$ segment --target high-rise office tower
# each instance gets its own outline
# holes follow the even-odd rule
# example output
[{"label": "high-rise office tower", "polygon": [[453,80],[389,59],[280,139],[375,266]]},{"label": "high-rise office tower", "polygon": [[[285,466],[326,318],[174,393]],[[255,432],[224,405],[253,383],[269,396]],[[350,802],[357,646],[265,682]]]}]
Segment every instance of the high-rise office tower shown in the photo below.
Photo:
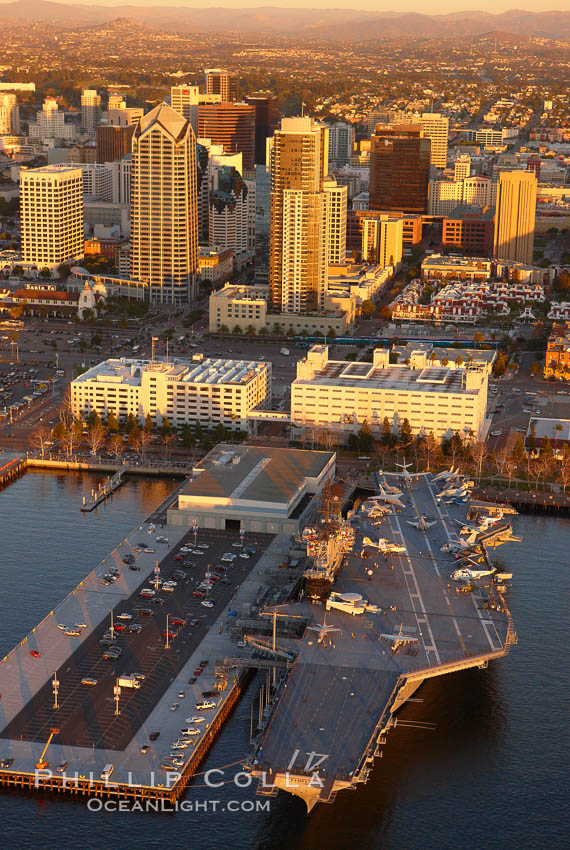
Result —
[{"label": "high-rise office tower", "polygon": [[101,98],[96,90],[86,89],[82,91],[81,100],[81,105],[82,127],[83,132],[91,136],[95,136],[95,129],[101,118]]},{"label": "high-rise office tower", "polygon": [[422,113],[420,121],[424,131],[424,137],[430,139],[431,143],[431,164],[436,167],[442,169],[446,167],[447,161],[449,120],[450,119],[438,113]]},{"label": "high-rise office tower", "polygon": [[513,171],[500,173],[497,194],[494,239],[494,253],[496,258],[503,260],[510,260],[527,264],[532,264],[533,254],[537,188],[537,181],[534,172]]},{"label": "high-rise office tower", "polygon": [[379,216],[363,220],[362,233],[362,255],[365,260],[378,264],[383,268],[390,266],[398,268],[402,261],[403,249],[403,217],[393,217],[387,214]]},{"label": "high-rise office tower", "polygon": [[36,169],[22,170],[20,174],[20,193],[22,256],[24,262],[34,263],[38,268],[54,266],[83,258],[84,252],[82,169],[71,165],[48,165]]},{"label": "high-rise office tower", "polygon": [[327,196],[323,188],[324,178],[328,171],[328,131],[326,127],[318,125],[309,117],[282,119],[280,129],[274,133],[271,160],[270,234],[270,264],[269,283],[272,309],[289,313],[302,313],[322,309],[326,287],[327,273]]},{"label": "high-rise office tower", "polygon": [[416,124],[408,125],[382,125],[378,124],[371,140],[370,171],[370,209],[393,210],[419,214],[426,213],[427,206],[430,165],[430,140],[425,138],[422,127]]},{"label": "high-rise office tower", "polygon": [[126,102],[121,94],[112,92],[110,92],[108,96],[108,103],[107,108],[108,110],[115,109],[126,109]]},{"label": "high-rise office tower", "polygon": [[347,212],[348,189],[346,185],[339,185],[335,179],[330,177],[324,180],[323,186],[327,199],[327,263],[331,265],[344,263],[346,258]]},{"label": "high-rise office tower", "polygon": [[255,107],[244,103],[232,103],[223,102],[200,104],[198,108],[198,137],[202,139],[210,139],[212,143],[222,145],[226,154],[243,153],[243,169],[253,169],[254,165],[255,131]]},{"label": "high-rise office tower", "polygon": [[65,113],[59,111],[59,107],[57,102],[54,97],[47,96],[44,100],[42,107],[36,114],[36,122],[29,122],[28,133],[31,138],[43,140],[50,139],[63,139],[67,141],[72,141],[75,134],[75,129],[74,124],[65,124]]},{"label": "high-rise office tower", "polygon": [[20,125],[19,108],[16,94],[12,93],[0,93],[0,135],[17,135],[20,130]]},{"label": "high-rise office tower", "polygon": [[255,108],[255,164],[263,165],[266,161],[266,142],[267,138],[272,137],[278,125],[277,97],[269,91],[258,91],[246,96],[245,102]]},{"label": "high-rise office tower", "polygon": [[200,100],[199,86],[184,85],[172,86],[170,101],[172,108],[189,121],[196,135],[198,135],[198,107]]},{"label": "high-rise office tower", "polygon": [[198,240],[196,182],[196,140],[189,122],[167,104],[162,102],[138,122],[133,138],[132,160],[131,217],[131,272],[134,277],[149,282],[151,300],[159,303],[182,304],[196,296]]},{"label": "high-rise office tower", "polygon": [[237,81],[234,75],[228,73],[227,69],[205,69],[205,86],[206,94],[221,95],[221,102],[231,102],[237,100]]},{"label": "high-rise office tower", "polygon": [[132,139],[136,125],[124,126],[113,126],[101,124],[96,127],[96,159],[97,163],[102,163],[116,161],[131,153]]},{"label": "high-rise office tower", "polygon": [[329,161],[331,165],[337,168],[341,168],[350,162],[350,159],[353,154],[355,134],[353,125],[341,121],[329,126]]},{"label": "high-rise office tower", "polygon": [[467,154],[461,154],[456,160],[454,164],[454,180],[457,181],[465,179],[470,176],[471,166],[471,157]]},{"label": "high-rise office tower", "polygon": [[141,108],[131,107],[123,107],[115,109],[108,109],[108,126],[126,127],[134,125],[141,119],[145,111]]}]

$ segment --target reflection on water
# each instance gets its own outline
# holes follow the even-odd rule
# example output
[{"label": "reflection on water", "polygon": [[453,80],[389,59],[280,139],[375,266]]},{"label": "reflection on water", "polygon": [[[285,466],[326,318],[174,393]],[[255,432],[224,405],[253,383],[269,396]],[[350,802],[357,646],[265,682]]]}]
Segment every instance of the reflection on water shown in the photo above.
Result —
[{"label": "reflection on water", "polygon": [[[7,846],[68,846],[89,833],[89,847],[168,848],[182,843],[203,850],[290,849],[323,850],[396,850],[421,848],[540,848],[564,843],[564,814],[565,670],[568,633],[566,609],[570,522],[550,517],[515,517],[515,530],[525,541],[499,549],[500,561],[515,576],[509,600],[520,640],[508,657],[483,670],[472,670],[427,681],[400,714],[407,719],[429,720],[437,724],[432,731],[398,727],[393,730],[368,784],[338,795],[334,805],[319,805],[308,819],[302,801],[282,793],[271,799],[269,812],[223,811],[229,801],[256,802],[253,789],[239,789],[230,780],[248,751],[250,695],[244,698],[208,756],[203,769],[231,765],[224,773],[225,786],[208,790],[199,776],[185,798],[205,805],[207,810],[163,815],[88,812],[84,799],[36,797],[0,791],[0,816]],[[99,480],[94,476],[31,472],[0,493],[2,612],[0,620],[0,654],[4,654],[177,485],[175,481],[130,479],[98,513],[81,515],[81,499]]]}]

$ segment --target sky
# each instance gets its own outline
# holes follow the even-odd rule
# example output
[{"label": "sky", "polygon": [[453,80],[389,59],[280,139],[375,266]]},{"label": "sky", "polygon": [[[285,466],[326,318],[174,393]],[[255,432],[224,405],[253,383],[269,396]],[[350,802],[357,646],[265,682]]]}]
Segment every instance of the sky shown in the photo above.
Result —
[{"label": "sky", "polygon": [[[382,12],[389,11],[401,13],[410,12],[430,14],[446,14],[455,12],[480,10],[495,13],[499,13],[513,9],[540,12],[556,10],[563,11],[570,11],[570,0],[543,0],[539,3],[535,0],[425,0],[421,2],[417,0],[204,0],[200,3],[196,0],[129,0],[67,0],[53,0],[60,3],[80,3],[84,5],[107,6],[129,5],[150,6],[180,6],[192,8],[219,7],[236,8],[269,7],[324,9],[336,8],[345,9],[357,9]],[[0,0],[1,4],[12,0]]]}]

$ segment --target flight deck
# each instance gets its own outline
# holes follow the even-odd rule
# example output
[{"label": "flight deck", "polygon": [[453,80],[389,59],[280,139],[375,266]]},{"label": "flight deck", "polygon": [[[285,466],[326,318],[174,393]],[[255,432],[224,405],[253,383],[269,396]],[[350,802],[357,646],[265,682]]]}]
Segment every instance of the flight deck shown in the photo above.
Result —
[{"label": "flight deck", "polygon": [[[270,719],[260,736],[249,767],[261,779],[259,793],[274,793],[278,787],[303,797],[309,809],[318,801],[331,801],[337,791],[366,780],[396,711],[426,678],[474,666],[485,667],[490,659],[505,655],[515,635],[504,599],[489,575],[472,580],[469,586],[452,578],[461,557],[457,552],[441,551],[446,544],[458,547],[468,505],[448,504],[437,498],[442,488],[430,473],[407,476],[381,476],[381,484],[399,485],[401,507],[392,506],[379,522],[359,510],[351,520],[356,532],[354,547],[334,585],[335,598],[348,600],[344,611],[324,605],[322,600],[306,600],[289,605],[289,613],[310,618],[315,625],[299,640],[280,639],[279,643],[297,656],[276,698]],[[383,551],[373,544],[378,540],[391,541],[401,552]],[[351,603],[360,598],[361,613],[351,612]],[[483,568],[488,557],[484,549],[478,553]],[[416,527],[420,516],[423,530]]]}]

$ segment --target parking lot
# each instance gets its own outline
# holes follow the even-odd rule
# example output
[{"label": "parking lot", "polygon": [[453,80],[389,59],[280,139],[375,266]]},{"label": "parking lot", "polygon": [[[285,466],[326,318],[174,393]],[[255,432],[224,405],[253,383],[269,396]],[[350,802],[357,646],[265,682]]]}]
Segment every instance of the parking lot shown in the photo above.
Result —
[{"label": "parking lot", "polygon": [[[110,750],[125,748],[188,660],[235,591],[256,564],[271,539],[271,535],[255,534],[245,536],[244,546],[254,550],[246,558],[238,536],[231,532],[199,530],[196,538],[191,530],[171,552],[168,543],[158,543],[158,539],[150,544],[160,562],[159,591],[150,579],[143,581],[128,599],[121,601],[113,610],[113,640],[102,641],[111,624],[110,615],[89,635],[57,671],[60,707],[54,712],[52,686],[49,680],[2,731],[2,738],[44,741],[55,724],[60,730],[59,744]],[[214,684],[214,658],[208,658],[199,666],[173,704],[195,714],[195,705]],[[120,714],[116,716],[113,690],[117,677],[138,673],[142,683],[139,689],[123,687],[120,700]],[[149,548],[149,536],[142,531],[131,552],[135,564],[115,564],[119,579],[122,572],[136,570],[137,544]],[[107,583],[110,607],[113,603],[113,582],[102,576],[101,581]],[[120,657],[107,659],[103,657],[110,647],[120,650]],[[211,588],[197,589],[209,572]],[[60,623],[73,631],[81,632],[81,625]],[[164,589],[164,582],[175,581],[171,590]],[[95,685],[81,684],[87,678],[97,681]],[[191,552],[179,553],[184,544],[191,548]],[[169,624],[168,649],[166,634],[167,616]],[[222,562],[226,552],[235,556]],[[75,641],[77,636],[69,635],[69,641]]]}]

